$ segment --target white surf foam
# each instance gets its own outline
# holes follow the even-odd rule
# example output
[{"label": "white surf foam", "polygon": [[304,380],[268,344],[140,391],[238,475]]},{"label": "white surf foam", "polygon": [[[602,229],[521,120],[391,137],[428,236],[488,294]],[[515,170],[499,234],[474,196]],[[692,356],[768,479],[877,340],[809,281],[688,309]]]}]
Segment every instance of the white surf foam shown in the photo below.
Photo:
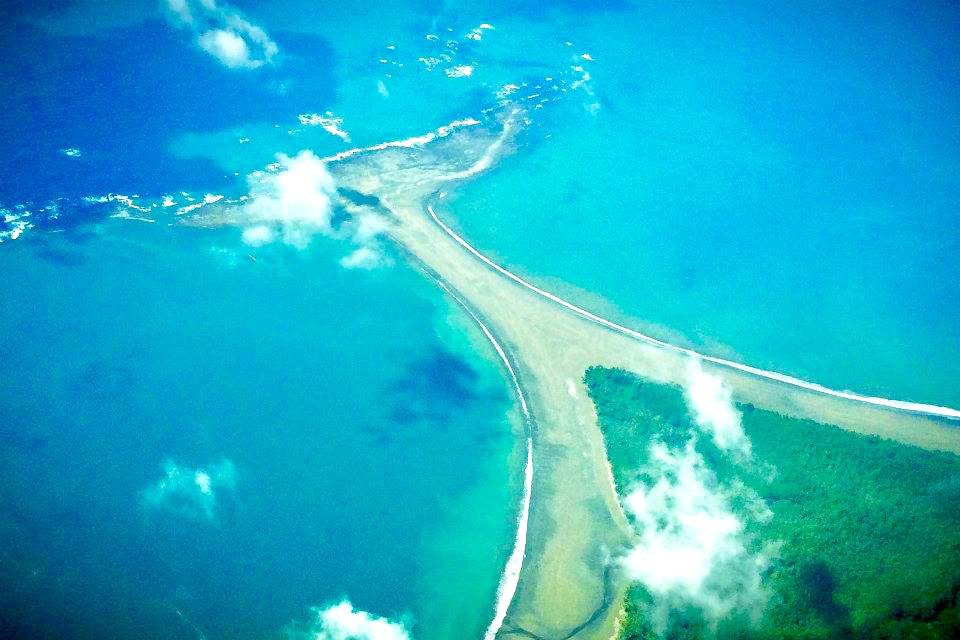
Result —
[{"label": "white surf foam", "polygon": [[[527,457],[524,475],[524,489],[521,508],[517,523],[517,532],[513,550],[507,561],[498,586],[494,610],[495,614],[484,635],[484,640],[494,640],[504,621],[517,588],[524,558],[532,489],[533,461],[532,438],[528,431],[527,444]],[[441,281],[437,280],[438,285],[459,303],[475,321],[492,344],[509,372],[527,424],[530,425],[532,421],[526,400],[514,370],[504,350],[478,316],[454,293]]]},{"label": "white surf foam", "polygon": [[422,135],[399,140],[385,142],[370,146],[351,149],[320,159],[324,162],[336,162],[359,154],[387,149],[392,147],[397,148],[411,148],[427,144],[439,138],[443,138],[460,128],[479,125],[481,121],[471,118],[457,120],[437,128],[435,131]]},{"label": "white surf foam", "polygon": [[433,219],[451,238],[485,263],[507,277],[530,290],[592,321],[641,341],[669,350],[769,379],[819,393],[854,401],[906,411],[955,419],[960,419],[960,411],[952,408],[928,404],[859,395],[852,392],[832,389],[819,384],[804,381],[794,377],[707,355],[661,341],[613,322],[589,312],[531,284],[488,259],[440,220],[430,205],[426,207]]}]

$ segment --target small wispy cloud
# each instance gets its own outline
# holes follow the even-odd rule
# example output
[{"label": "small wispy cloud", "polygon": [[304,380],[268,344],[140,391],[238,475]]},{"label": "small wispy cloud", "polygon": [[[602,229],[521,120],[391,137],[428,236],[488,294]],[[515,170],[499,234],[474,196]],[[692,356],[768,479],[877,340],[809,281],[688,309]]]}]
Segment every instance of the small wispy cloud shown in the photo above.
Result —
[{"label": "small wispy cloud", "polygon": [[[736,615],[745,615],[755,622],[759,619],[772,593],[763,583],[762,576],[769,567],[775,553],[775,547],[754,550],[745,526],[748,520],[766,521],[773,515],[760,498],[741,484],[722,485],[696,449],[696,437],[692,437],[683,449],[671,449],[659,441],[650,446],[648,461],[642,472],[647,481],[639,483],[624,499],[624,506],[633,519],[639,540],[621,561],[631,579],[642,583],[654,600],[650,616],[655,629],[662,634],[666,630],[670,612],[694,607],[700,611],[704,621],[714,629],[722,621]],[[732,507],[733,502],[749,505],[738,515]]]},{"label": "small wispy cloud", "polygon": [[218,3],[214,0],[164,0],[169,20],[175,25],[191,32],[198,46],[229,68],[257,68],[271,63],[278,52],[278,47],[262,28],[251,23],[235,8],[225,3]]},{"label": "small wispy cloud", "polygon": [[267,172],[257,171],[248,176],[249,197],[230,211],[230,216],[243,228],[242,239],[247,245],[258,246],[278,241],[299,249],[305,249],[316,235],[347,239],[359,246],[340,261],[344,267],[371,269],[386,263],[380,239],[386,228],[385,220],[371,210],[358,207],[351,209],[349,217],[334,226],[334,216],[338,198],[336,183],[323,161],[310,151],[306,150],[293,157],[279,154],[277,163]]},{"label": "small wispy cloud", "polygon": [[692,357],[688,362],[685,393],[686,401],[696,424],[701,431],[711,437],[715,445],[725,453],[732,453],[741,463],[749,460],[752,455],[752,445],[742,426],[742,415],[736,408],[733,402],[730,390],[726,387],[720,377],[710,374],[703,370],[700,360]]},{"label": "small wispy cloud", "polygon": [[325,608],[311,608],[314,618],[308,623],[292,623],[283,630],[287,640],[412,640],[405,620],[396,621],[376,616],[361,610],[356,610],[348,600],[344,600],[339,603]]},{"label": "small wispy cloud", "polygon": [[195,521],[214,521],[216,514],[218,491],[235,489],[237,481],[237,471],[232,461],[225,458],[218,463],[212,465],[207,469],[200,468],[192,469],[179,465],[171,458],[166,461],[164,467],[164,476],[155,484],[144,490],[141,494],[144,503],[148,508],[166,512]]},{"label": "small wispy cloud", "polygon": [[356,249],[339,261],[340,265],[349,269],[373,269],[379,267],[382,263],[382,256],[378,250],[363,246]]},{"label": "small wispy cloud", "polygon": [[355,215],[351,236],[352,241],[360,246],[340,261],[341,265],[347,268],[373,269],[382,266],[388,262],[385,256],[379,239],[386,230],[386,224],[381,217],[368,213]]}]

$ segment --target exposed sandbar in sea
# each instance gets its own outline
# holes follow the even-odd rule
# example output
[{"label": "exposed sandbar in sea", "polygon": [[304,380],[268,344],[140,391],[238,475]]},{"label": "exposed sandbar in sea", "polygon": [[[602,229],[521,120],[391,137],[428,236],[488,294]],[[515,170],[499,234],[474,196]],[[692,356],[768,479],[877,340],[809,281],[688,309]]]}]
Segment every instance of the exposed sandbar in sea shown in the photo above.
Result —
[{"label": "exposed sandbar in sea", "polygon": [[418,137],[415,143],[379,145],[331,159],[331,168],[340,186],[377,198],[381,213],[390,219],[389,236],[410,259],[419,263],[453,293],[480,324],[503,358],[536,428],[531,429],[532,456],[537,466],[528,490],[529,512],[524,561],[511,599],[502,587],[491,629],[503,618],[496,637],[550,637],[609,638],[615,633],[620,604],[628,583],[610,560],[633,536],[618,502],[594,408],[581,379],[588,366],[622,367],[650,380],[682,386],[690,357],[702,357],[704,368],[716,374],[732,389],[735,399],[790,416],[808,418],[863,434],[871,434],[922,447],[960,453],[960,426],[949,418],[960,414],[951,409],[861,397],[675,347],[598,317],[522,280],[489,261],[444,224],[443,192],[494,167],[499,158],[513,149],[513,136],[523,127],[523,112],[509,109],[501,115],[498,129],[471,121],[443,130],[444,135]]}]

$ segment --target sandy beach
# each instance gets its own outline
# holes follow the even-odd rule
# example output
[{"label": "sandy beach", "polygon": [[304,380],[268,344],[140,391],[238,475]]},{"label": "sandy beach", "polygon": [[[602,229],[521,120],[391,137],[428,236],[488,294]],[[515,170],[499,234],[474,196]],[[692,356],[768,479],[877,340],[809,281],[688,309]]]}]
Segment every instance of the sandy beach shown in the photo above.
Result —
[{"label": "sandy beach", "polygon": [[[376,213],[388,220],[388,236],[410,260],[423,266],[481,325],[501,354],[505,368],[527,406],[533,472],[522,569],[508,603],[500,602],[507,614],[490,631],[500,638],[612,638],[628,582],[612,561],[634,536],[617,499],[595,411],[582,380],[586,368],[595,365],[624,368],[652,381],[682,385],[692,352],[658,341],[572,305],[514,276],[479,254],[443,222],[456,218],[455,203],[448,208],[449,193],[465,180],[479,179],[513,148],[513,138],[523,125],[523,112],[509,110],[500,115],[500,126],[485,126],[472,120],[416,144],[392,143],[327,159],[339,186],[377,199]],[[725,380],[736,400],[791,416],[808,418],[862,434],[874,434],[911,445],[960,453],[960,424],[951,418],[953,409],[930,407],[941,416],[928,415],[923,406],[859,397],[706,356],[702,367]]]},{"label": "sandy beach", "polygon": [[[341,185],[377,197],[393,219],[389,235],[411,258],[424,265],[487,325],[505,350],[528,401],[532,420],[534,474],[525,559],[517,588],[497,637],[608,638],[614,635],[622,597],[628,585],[610,559],[631,540],[632,532],[619,506],[595,412],[582,381],[585,369],[593,365],[622,367],[651,380],[682,385],[690,352],[643,340],[566,308],[505,274],[480,257],[441,222],[456,212],[443,210],[444,194],[462,180],[473,179],[495,165],[498,157],[508,151],[521,114],[506,114],[506,125],[500,133],[483,130],[464,131],[425,150],[386,149],[334,169]],[[733,391],[736,399],[792,416],[804,417],[926,448],[960,452],[960,430],[954,422],[828,393],[709,360],[703,365],[723,378]]]}]

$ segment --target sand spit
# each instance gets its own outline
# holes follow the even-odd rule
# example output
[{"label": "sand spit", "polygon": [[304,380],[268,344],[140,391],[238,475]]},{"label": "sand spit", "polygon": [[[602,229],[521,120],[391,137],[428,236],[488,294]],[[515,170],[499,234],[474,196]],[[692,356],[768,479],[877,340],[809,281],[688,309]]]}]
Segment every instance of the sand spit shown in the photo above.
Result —
[{"label": "sand spit", "polygon": [[[614,635],[626,580],[609,560],[628,544],[633,534],[623,514],[610,479],[605,449],[593,406],[581,381],[586,367],[597,364],[622,367],[651,380],[682,385],[691,352],[662,343],[610,322],[601,322],[539,293],[486,261],[441,222],[452,217],[444,208],[444,193],[496,166],[497,160],[514,149],[514,138],[526,123],[520,109],[501,113],[498,122],[460,127],[420,144],[383,146],[355,152],[329,164],[339,186],[376,198],[379,213],[390,220],[388,235],[409,258],[422,264],[484,322],[490,333],[514,358],[514,372],[526,395],[532,428],[532,455],[537,464],[532,483],[525,556],[514,596],[496,637],[501,638],[609,638]],[[722,377],[739,400],[795,417],[806,417],[861,433],[874,434],[926,448],[960,452],[960,426],[954,421],[861,401],[809,385],[805,386],[731,363],[705,357],[703,368]]]},{"label": "sand spit", "polygon": [[502,627],[518,585],[525,553],[532,490],[533,470],[533,450],[532,433],[534,425],[524,393],[508,355],[481,319],[441,280],[436,280],[437,284],[452,297],[474,320],[497,352],[512,381],[525,420],[526,442],[526,463],[524,469],[524,487],[518,519],[514,548],[506,563],[498,586],[496,600],[494,604],[494,616],[484,635],[484,640],[494,640]]},{"label": "sand spit", "polygon": [[[410,259],[421,264],[483,321],[491,336],[509,353],[533,423],[530,453],[536,471],[524,482],[528,501],[524,550],[506,567],[490,628],[498,638],[523,637],[611,637],[625,584],[610,568],[608,558],[631,538],[610,483],[605,453],[594,410],[581,381],[585,364],[594,361],[581,347],[579,321],[570,324],[565,318],[555,330],[535,321],[540,314],[552,318],[547,325],[564,315],[511,283],[462,250],[428,215],[425,207],[437,193],[491,169],[502,155],[513,151],[513,137],[524,124],[522,111],[502,113],[500,121],[455,129],[444,136],[409,145],[396,144],[358,152],[328,164],[340,188],[373,197],[378,214],[390,221],[389,236]],[[229,211],[210,210],[198,225],[238,224]]]}]

